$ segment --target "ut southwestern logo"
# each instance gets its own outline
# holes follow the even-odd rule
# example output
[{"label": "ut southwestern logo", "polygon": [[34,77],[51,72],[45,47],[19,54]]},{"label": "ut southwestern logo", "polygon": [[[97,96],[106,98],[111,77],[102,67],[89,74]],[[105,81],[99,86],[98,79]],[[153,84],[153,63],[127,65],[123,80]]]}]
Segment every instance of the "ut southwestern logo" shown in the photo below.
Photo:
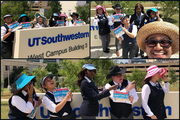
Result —
[{"label": "ut southwestern logo", "polygon": [[89,32],[83,32],[85,33],[78,32],[78,33],[66,35],[61,34],[63,33],[56,35],[58,36],[49,37],[45,36],[41,37],[29,38],[28,41],[28,46],[31,47],[42,45],[50,44],[55,43],[68,41],[78,39],[85,38],[89,37]]},{"label": "ut southwestern logo", "polygon": [[[99,107],[99,113],[97,117],[109,117],[110,115],[110,109],[112,108],[108,107],[103,107],[103,104],[100,104]],[[134,106],[133,109],[133,116],[136,117],[141,115],[142,117],[144,110],[142,106],[138,107],[140,106]],[[43,118],[48,118],[50,117],[49,112],[48,110],[46,115],[44,112],[48,109],[44,109],[44,107],[40,107],[40,116]],[[165,109],[167,111],[167,115],[170,116],[172,115],[172,110],[171,106],[166,106]],[[80,117],[79,113],[79,109],[81,108],[77,107],[73,109],[73,111],[76,115],[77,119],[78,118]]]}]

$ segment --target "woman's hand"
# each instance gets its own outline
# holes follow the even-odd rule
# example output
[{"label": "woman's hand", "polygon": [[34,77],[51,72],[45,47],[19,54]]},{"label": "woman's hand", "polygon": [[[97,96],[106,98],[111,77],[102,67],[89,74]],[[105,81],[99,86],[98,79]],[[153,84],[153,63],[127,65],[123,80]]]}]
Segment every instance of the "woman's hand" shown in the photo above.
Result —
[{"label": "woman's hand", "polygon": [[114,21],[114,17],[113,16],[111,20],[112,20],[113,23]]},{"label": "woman's hand", "polygon": [[33,89],[33,85],[32,82],[29,86],[28,91],[27,92],[29,97],[32,97],[34,88]]},{"label": "woman's hand", "polygon": [[159,11],[158,12],[157,10],[156,15],[159,19]]},{"label": "woman's hand", "polygon": [[129,95],[129,99],[132,104],[134,99],[133,95]]},{"label": "woman's hand", "polygon": [[117,89],[118,85],[113,85],[108,89],[109,91]]},{"label": "woman's hand", "polygon": [[164,75],[163,74],[162,78],[164,82],[168,82],[168,80],[166,76]]},{"label": "woman's hand", "polygon": [[153,116],[152,114],[151,119],[157,119],[157,118],[154,114]]},{"label": "woman's hand", "polygon": [[70,89],[69,91],[65,97],[66,100],[68,100],[72,98],[73,96],[72,92],[71,91]]},{"label": "woman's hand", "polygon": [[39,96],[38,102],[38,106],[40,106],[42,102],[42,98],[40,97]]}]

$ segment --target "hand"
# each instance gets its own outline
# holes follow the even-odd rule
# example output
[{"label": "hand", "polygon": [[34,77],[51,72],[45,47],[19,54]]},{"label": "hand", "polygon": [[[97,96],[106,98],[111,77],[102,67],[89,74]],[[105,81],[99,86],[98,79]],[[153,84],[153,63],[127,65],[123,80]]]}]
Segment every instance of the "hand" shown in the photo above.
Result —
[{"label": "hand", "polygon": [[76,21],[74,21],[74,26],[76,26]]},{"label": "hand", "polygon": [[82,21],[82,25],[84,25],[84,21]]},{"label": "hand", "polygon": [[152,114],[151,119],[157,119],[157,118],[154,114],[153,116]]},{"label": "hand", "polygon": [[163,74],[162,78],[164,82],[167,82],[168,81],[166,76],[164,75]]},{"label": "hand", "polygon": [[47,24],[47,20],[46,21],[45,19],[44,24]]},{"label": "hand", "polygon": [[107,17],[108,15],[107,10],[105,14]]},{"label": "hand", "polygon": [[65,97],[66,100],[68,100],[73,97],[73,95],[70,89],[69,91]]},{"label": "hand", "polygon": [[108,89],[109,91],[117,89],[118,85],[114,85],[112,86]]},{"label": "hand", "polygon": [[114,17],[112,17],[112,22],[114,22]]},{"label": "hand", "polygon": [[38,102],[38,106],[40,106],[42,102],[42,98],[40,97],[39,96]]},{"label": "hand", "polygon": [[126,30],[123,26],[122,29],[124,32]]},{"label": "hand", "polygon": [[156,15],[159,19],[159,11],[158,12],[157,10]]},{"label": "hand", "polygon": [[27,92],[30,98],[31,96],[32,98],[34,87],[33,89],[33,84],[30,84]]},{"label": "hand", "polygon": [[132,104],[134,99],[133,95],[129,95],[129,99],[131,102]]},{"label": "hand", "polygon": [[12,31],[11,27],[10,29],[9,27],[8,32],[11,33]]},{"label": "hand", "polygon": [[134,85],[135,80],[133,80],[126,88],[126,90],[127,92],[131,90],[135,87],[135,83]]}]

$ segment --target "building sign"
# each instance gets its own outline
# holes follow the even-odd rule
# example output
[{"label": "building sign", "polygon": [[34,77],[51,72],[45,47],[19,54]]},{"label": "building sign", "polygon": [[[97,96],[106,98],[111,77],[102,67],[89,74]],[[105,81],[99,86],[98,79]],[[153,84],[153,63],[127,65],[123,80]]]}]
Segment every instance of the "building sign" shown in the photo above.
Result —
[{"label": "building sign", "polygon": [[13,57],[16,58],[84,58],[89,57],[89,25],[84,25],[86,26],[80,26],[56,27],[52,27],[36,29],[21,30],[17,30],[15,34],[15,38],[13,51]]},{"label": "building sign", "polygon": [[[165,106],[167,117],[167,119],[178,119],[179,117],[179,92],[171,92],[167,94],[166,93],[165,100]],[[101,100],[100,99],[99,106],[99,113],[97,117],[97,119],[110,119],[110,110],[109,99],[108,97]],[[79,110],[82,102],[82,97],[80,93],[73,93],[73,100],[71,104],[73,111],[76,115],[77,119],[79,119],[81,118],[79,114]],[[139,97],[138,101],[134,104],[133,105],[133,113],[134,119],[143,119],[143,115],[142,117],[144,111],[141,104],[141,94],[142,93],[138,92],[138,97]],[[41,105],[38,110],[38,111],[36,115],[36,119],[46,119],[50,117],[49,114],[48,110]],[[44,94],[40,93],[42,94],[38,94],[40,97],[44,96]]]}]

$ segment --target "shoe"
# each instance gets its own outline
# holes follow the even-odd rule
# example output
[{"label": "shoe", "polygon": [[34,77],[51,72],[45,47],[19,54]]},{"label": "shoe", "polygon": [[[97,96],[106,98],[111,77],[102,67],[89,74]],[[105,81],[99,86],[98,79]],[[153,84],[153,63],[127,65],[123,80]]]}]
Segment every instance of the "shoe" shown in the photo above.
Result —
[{"label": "shoe", "polygon": [[107,48],[108,51],[111,49]]},{"label": "shoe", "polygon": [[107,50],[105,51],[102,52],[108,53],[111,51]]},{"label": "shoe", "polygon": [[116,51],[116,55],[119,56],[119,51]]}]

